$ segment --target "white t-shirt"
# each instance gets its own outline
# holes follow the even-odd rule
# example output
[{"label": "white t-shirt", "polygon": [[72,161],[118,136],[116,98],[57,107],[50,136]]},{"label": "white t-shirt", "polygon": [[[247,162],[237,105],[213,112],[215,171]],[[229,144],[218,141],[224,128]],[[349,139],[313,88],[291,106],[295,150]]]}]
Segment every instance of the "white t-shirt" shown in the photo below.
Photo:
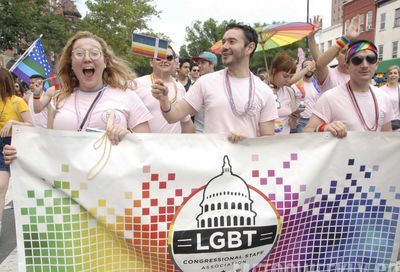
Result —
[{"label": "white t-shirt", "polygon": [[380,89],[387,93],[389,97],[393,107],[394,113],[394,118],[395,120],[399,120],[400,118],[400,111],[399,106],[400,108],[400,103],[399,99],[400,99],[399,95],[400,95],[399,89],[400,87],[398,86],[394,88],[389,88],[386,84],[382,86],[381,85]]},{"label": "white t-shirt", "polygon": [[[33,124],[38,127],[40,127],[47,128],[48,112],[46,107],[39,113],[35,113],[34,110],[34,102],[33,93],[31,93],[28,100],[28,104],[29,108],[32,118]],[[44,95],[44,92],[42,92],[41,97]]]},{"label": "white t-shirt", "polygon": [[320,85],[321,89],[321,93],[322,93],[328,90],[336,87],[343,84],[347,83],[350,79],[350,78],[349,74],[343,73],[339,71],[338,66],[334,68],[332,68],[328,67],[328,73],[327,77],[324,82]]},{"label": "white t-shirt", "polygon": [[[197,80],[183,98],[198,112],[204,106],[204,133],[218,133],[227,135],[232,132],[240,132],[251,138],[260,136],[259,125],[261,123],[274,120],[278,117],[274,97],[271,89],[257,77],[252,74],[254,81],[254,99],[251,105],[250,115],[246,114],[239,116],[235,115],[231,107],[228,91],[225,81],[226,68],[216,72],[204,75]],[[233,102],[237,112],[243,113],[249,100],[249,78],[236,78],[229,76]]]},{"label": "white t-shirt", "polygon": [[[146,75],[136,79],[137,89],[135,90],[138,95],[144,104],[151,113],[153,117],[149,120],[149,124],[151,132],[156,133],[181,133],[181,123],[177,122],[170,125],[165,119],[162,114],[159,101],[153,97],[151,90],[152,81],[150,75]],[[176,101],[183,97],[186,92],[184,87],[181,83],[171,79],[171,81],[167,83],[168,89],[168,95],[170,100],[173,100],[175,98]],[[190,120],[190,116],[188,115],[181,121],[186,122]],[[175,95],[175,85],[176,87],[176,93]]]},{"label": "white t-shirt", "polygon": [[[107,121],[111,110],[114,110],[115,114],[114,124],[118,124],[128,128],[133,128],[142,123],[151,119],[151,115],[135,92],[129,89],[125,91],[118,89],[107,87],[89,115],[85,124],[82,130],[89,128],[94,128],[104,130],[106,129]],[[67,130],[78,130],[89,108],[97,95],[97,92],[84,92],[79,90],[74,92],[61,103],[61,108],[56,110],[53,127],[54,129]]]},{"label": "white t-shirt", "polygon": [[[368,131],[364,126],[357,113],[347,89],[346,84],[344,84],[328,91],[321,95],[314,107],[313,113],[320,118],[326,123],[330,123],[334,121],[340,121],[344,123],[348,131]],[[379,114],[377,131],[381,131],[382,126],[393,119],[393,111],[392,106],[388,97],[384,92],[373,86],[370,86],[376,97]],[[360,108],[363,117],[368,127],[373,128],[375,121],[375,108],[373,98],[370,92],[354,92],[354,95]]]}]

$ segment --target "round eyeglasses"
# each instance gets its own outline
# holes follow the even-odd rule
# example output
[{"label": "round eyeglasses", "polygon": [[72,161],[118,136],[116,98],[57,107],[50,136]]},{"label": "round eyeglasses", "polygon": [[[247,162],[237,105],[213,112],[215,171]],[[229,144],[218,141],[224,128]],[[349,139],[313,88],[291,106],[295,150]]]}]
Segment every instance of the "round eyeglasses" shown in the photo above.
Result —
[{"label": "round eyeglasses", "polygon": [[96,48],[85,49],[81,48],[78,48],[72,51],[72,56],[77,59],[79,60],[83,59],[86,55],[86,51],[87,52],[89,53],[89,57],[93,60],[96,60],[100,58],[102,53],[101,50],[100,50]]}]

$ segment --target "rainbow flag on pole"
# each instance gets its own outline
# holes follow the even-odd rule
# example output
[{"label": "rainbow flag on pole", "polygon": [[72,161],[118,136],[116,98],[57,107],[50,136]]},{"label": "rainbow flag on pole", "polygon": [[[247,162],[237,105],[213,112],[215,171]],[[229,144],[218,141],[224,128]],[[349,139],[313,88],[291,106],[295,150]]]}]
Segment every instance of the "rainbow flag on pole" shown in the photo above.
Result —
[{"label": "rainbow flag on pole", "polygon": [[45,80],[44,89],[45,90],[52,86],[57,85],[54,75],[46,57],[42,44],[41,39],[42,35],[37,39],[33,43],[9,70],[28,85],[30,81],[30,76],[35,75],[40,75],[49,80]]},{"label": "rainbow flag on pole", "polygon": [[165,59],[168,46],[168,41],[166,40],[161,39],[143,35],[141,34],[137,34],[133,33],[132,36],[132,44],[131,48],[132,52],[138,55],[145,56],[152,58],[156,58]]}]

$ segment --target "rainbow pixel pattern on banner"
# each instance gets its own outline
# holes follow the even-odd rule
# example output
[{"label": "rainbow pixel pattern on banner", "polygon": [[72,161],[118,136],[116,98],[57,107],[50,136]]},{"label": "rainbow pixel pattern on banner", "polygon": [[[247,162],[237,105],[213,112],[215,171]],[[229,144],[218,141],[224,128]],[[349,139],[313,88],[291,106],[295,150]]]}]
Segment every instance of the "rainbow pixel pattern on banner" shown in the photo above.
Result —
[{"label": "rainbow pixel pattern on banner", "polygon": [[[298,137],[284,137],[286,150],[282,149],[281,140],[250,140],[249,145],[231,145],[219,136],[196,136],[196,142],[190,137],[165,136],[160,142],[160,135],[141,135],[127,139],[121,148],[115,148],[108,163],[110,173],[101,172],[109,188],[105,188],[101,180],[88,181],[75,171],[85,162],[75,162],[76,158],[81,158],[80,154],[54,159],[55,164],[48,174],[39,172],[47,170],[30,169],[37,161],[36,157],[24,156],[25,147],[33,149],[29,143],[33,140],[38,143],[32,152],[36,152],[53,143],[57,154],[69,154],[61,151],[82,145],[82,152],[87,152],[86,145],[94,140],[97,135],[67,132],[68,137],[60,137],[63,132],[56,131],[44,132],[34,128],[19,128],[14,137],[22,167],[19,162],[13,165],[13,182],[18,182],[16,205],[16,214],[20,271],[180,271],[173,260],[171,228],[179,211],[205,188],[202,206],[206,198],[206,189],[221,176],[228,175],[226,180],[241,179],[248,185],[251,198],[255,201],[257,193],[270,202],[281,224],[271,250],[260,263],[248,263],[242,258],[227,262],[218,262],[216,257],[225,255],[217,252],[202,265],[204,271],[297,271],[386,271],[399,260],[399,237],[400,189],[392,168],[399,159],[400,154],[389,150],[398,150],[400,143],[396,135],[375,135],[350,134],[348,140],[327,139],[319,134],[305,139]],[[158,150],[163,153],[170,148],[179,156],[191,151],[190,159],[180,162],[175,159],[172,165],[146,152]],[[132,148],[137,151],[137,158],[132,159],[131,170],[121,173],[118,159],[123,150],[132,155]],[[351,154],[359,145],[371,146],[372,152],[379,160],[363,156],[363,150],[354,155],[340,154],[345,150]],[[226,171],[225,162],[222,175],[221,170],[224,152],[230,155],[230,172]],[[211,154],[201,171],[198,167],[205,154]],[[379,153],[374,148],[383,142],[390,145]],[[311,164],[309,158],[320,153],[319,161]],[[280,151],[271,162],[269,154],[274,154],[274,148]],[[299,151],[297,147],[303,143],[303,150]],[[228,187],[227,194],[235,189]],[[61,161],[70,161],[70,163],[56,163]],[[193,147],[194,141],[200,145]],[[191,164],[193,169],[185,168]],[[48,179],[53,174],[56,178]]]}]

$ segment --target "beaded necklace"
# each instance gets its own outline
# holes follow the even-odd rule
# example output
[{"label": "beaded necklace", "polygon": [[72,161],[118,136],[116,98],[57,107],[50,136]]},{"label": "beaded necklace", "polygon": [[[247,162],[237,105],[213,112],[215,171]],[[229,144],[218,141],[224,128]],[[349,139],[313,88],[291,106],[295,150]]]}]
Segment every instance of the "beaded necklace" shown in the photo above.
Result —
[{"label": "beaded necklace", "polygon": [[379,113],[378,105],[375,94],[372,91],[370,87],[369,86],[369,91],[371,94],[373,98],[374,103],[375,115],[375,121],[373,126],[371,127],[368,126],[362,113],[355,96],[352,89],[350,85],[350,81],[345,85],[347,86],[347,90],[349,94],[354,108],[357,113],[358,116],[365,129],[369,131],[375,131],[378,129],[378,125]]},{"label": "beaded necklace", "polygon": [[228,69],[226,69],[225,74],[225,82],[226,92],[228,96],[228,100],[230,104],[231,109],[234,115],[241,117],[246,115],[249,116],[253,116],[255,112],[251,112],[254,110],[254,102],[255,90],[254,79],[252,74],[249,70],[249,98],[243,112],[239,112],[236,107],[232,92],[231,86],[228,73]]},{"label": "beaded necklace", "polygon": [[[177,99],[177,86],[175,81],[173,79],[172,81],[174,88],[174,96],[170,102],[172,105]],[[152,84],[154,84],[154,77],[153,72],[150,76]]]}]

